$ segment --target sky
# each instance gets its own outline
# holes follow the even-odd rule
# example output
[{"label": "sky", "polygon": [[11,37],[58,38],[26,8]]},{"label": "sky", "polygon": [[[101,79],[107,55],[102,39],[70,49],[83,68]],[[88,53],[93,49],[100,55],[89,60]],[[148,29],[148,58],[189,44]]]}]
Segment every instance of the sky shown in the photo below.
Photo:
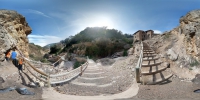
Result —
[{"label": "sky", "polygon": [[0,0],[0,9],[14,10],[25,17],[29,25],[32,29],[32,33],[28,36],[29,42],[42,46],[44,46],[51,43],[55,43],[65,39],[69,37],[69,36],[73,36],[83,30],[87,27],[100,27],[105,26],[110,29],[116,29],[128,34],[132,34],[139,30],[154,30],[155,33],[160,33],[171,30],[179,25],[179,21],[180,17],[186,15],[189,11],[193,10],[200,9],[200,0]]}]

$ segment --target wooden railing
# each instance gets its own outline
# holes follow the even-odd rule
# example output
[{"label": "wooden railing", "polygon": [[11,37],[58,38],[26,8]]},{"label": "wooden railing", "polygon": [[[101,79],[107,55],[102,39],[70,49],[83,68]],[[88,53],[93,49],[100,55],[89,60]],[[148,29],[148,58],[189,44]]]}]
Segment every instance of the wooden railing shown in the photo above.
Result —
[{"label": "wooden railing", "polygon": [[51,83],[49,84],[53,84],[64,83],[70,81],[78,76],[82,74],[87,67],[88,66],[88,62],[85,62],[84,64],[77,68],[69,72],[61,73],[60,73],[56,75],[50,75]]},{"label": "wooden railing", "polygon": [[140,47],[140,54],[137,64],[135,68],[136,78],[136,82],[139,83],[140,81],[141,65],[142,65],[143,57],[143,44],[142,41],[139,47]]},{"label": "wooden railing", "polygon": [[[79,67],[69,72],[65,72],[57,74],[51,75],[50,74],[50,70],[49,73],[47,69],[45,73],[43,69],[43,71],[41,70],[40,70],[31,64],[30,62],[33,62],[27,58],[25,58],[23,54],[22,54],[20,50],[17,50],[20,52],[20,56],[24,58],[25,59],[24,63],[25,61],[25,68],[37,79],[49,85],[47,86],[49,87],[53,84],[57,84],[67,82],[77,77],[77,76],[82,75],[82,74],[87,67],[88,65],[88,61],[87,61]],[[66,56],[66,54],[62,56],[61,55],[60,59],[59,59],[54,63],[50,65],[53,65],[59,61],[60,60],[62,60],[62,57]],[[44,63],[39,63],[42,64]]]}]

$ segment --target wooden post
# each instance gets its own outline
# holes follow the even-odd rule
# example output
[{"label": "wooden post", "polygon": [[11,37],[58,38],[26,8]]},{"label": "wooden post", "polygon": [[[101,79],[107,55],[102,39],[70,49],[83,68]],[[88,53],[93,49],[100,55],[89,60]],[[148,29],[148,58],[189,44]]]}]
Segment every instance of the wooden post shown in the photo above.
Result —
[{"label": "wooden post", "polygon": [[135,68],[136,78],[136,82],[139,83],[140,83],[140,72],[139,68]]},{"label": "wooden post", "polygon": [[51,86],[50,81],[50,75],[49,73],[47,80],[48,78],[48,88],[52,87]]},{"label": "wooden post", "polygon": [[82,69],[83,71],[82,66],[81,64],[80,68],[81,67],[80,77],[82,74]]}]

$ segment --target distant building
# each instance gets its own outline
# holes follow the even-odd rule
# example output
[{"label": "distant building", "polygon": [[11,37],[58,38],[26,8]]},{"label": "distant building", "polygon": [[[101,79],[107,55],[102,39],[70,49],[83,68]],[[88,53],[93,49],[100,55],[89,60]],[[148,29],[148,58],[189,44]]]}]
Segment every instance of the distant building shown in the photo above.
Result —
[{"label": "distant building", "polygon": [[152,30],[142,31],[144,30],[137,30],[139,31],[135,32],[133,36],[134,42],[147,40],[148,39],[153,37],[154,33],[154,31]]}]

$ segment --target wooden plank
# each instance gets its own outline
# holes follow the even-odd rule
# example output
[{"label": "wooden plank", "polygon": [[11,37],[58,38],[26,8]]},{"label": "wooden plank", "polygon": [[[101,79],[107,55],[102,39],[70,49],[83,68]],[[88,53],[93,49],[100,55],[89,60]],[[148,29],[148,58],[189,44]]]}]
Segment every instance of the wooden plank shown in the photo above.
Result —
[{"label": "wooden plank", "polygon": [[163,62],[158,62],[160,63],[148,64],[142,64],[142,67],[147,67],[159,65]]}]

